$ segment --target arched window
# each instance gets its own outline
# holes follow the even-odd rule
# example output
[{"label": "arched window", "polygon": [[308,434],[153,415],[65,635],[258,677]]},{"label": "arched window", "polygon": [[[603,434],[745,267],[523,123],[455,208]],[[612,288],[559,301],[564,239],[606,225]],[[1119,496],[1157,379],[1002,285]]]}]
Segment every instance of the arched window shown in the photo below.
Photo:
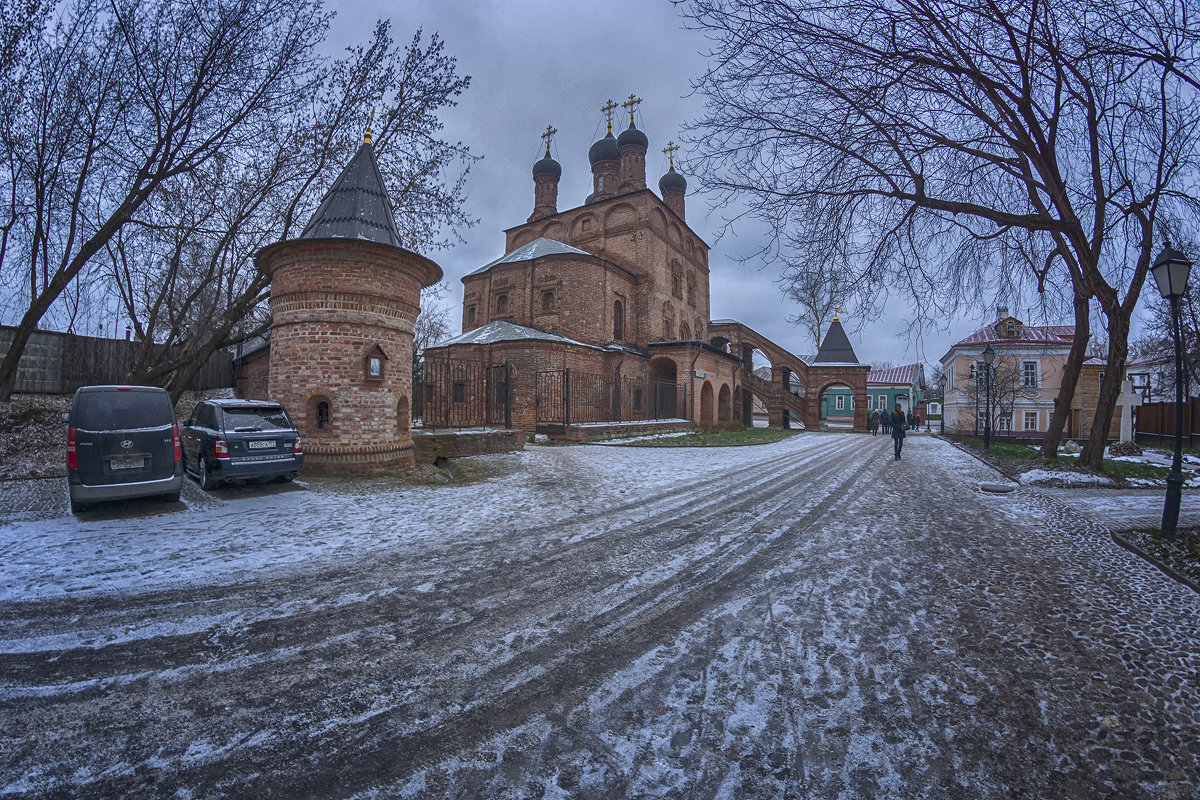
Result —
[{"label": "arched window", "polygon": [[687,301],[689,305],[695,306],[696,302],[696,280],[694,274],[689,273],[687,277]]},{"label": "arched window", "polygon": [[624,338],[624,311],[622,301],[616,300],[613,305],[613,337],[614,341],[622,341]]},{"label": "arched window", "polygon": [[496,315],[504,315],[508,313],[508,301],[507,294],[499,294],[496,298]]},{"label": "arched window", "polygon": [[673,320],[669,304],[664,302],[662,311],[663,315],[663,338],[668,340],[673,338]]},{"label": "arched window", "polygon": [[676,297],[682,297],[681,279],[678,271],[673,270],[672,275],[672,295]]},{"label": "arched window", "polygon": [[408,433],[410,429],[410,423],[411,417],[409,400],[406,395],[402,395],[397,402],[397,422],[398,428],[401,433]]},{"label": "arched window", "polygon": [[330,404],[326,401],[322,400],[316,403],[316,428],[319,430],[327,430],[331,429],[331,425]]},{"label": "arched window", "polygon": [[551,290],[542,291],[541,300],[541,309],[543,313],[548,313],[553,311],[554,307],[554,292]]},{"label": "arched window", "polygon": [[474,305],[467,307],[466,312],[466,325],[474,325],[475,323],[476,309]]},{"label": "arched window", "polygon": [[680,339],[685,340],[691,340],[691,331],[686,322],[681,322],[679,329],[679,335]]}]

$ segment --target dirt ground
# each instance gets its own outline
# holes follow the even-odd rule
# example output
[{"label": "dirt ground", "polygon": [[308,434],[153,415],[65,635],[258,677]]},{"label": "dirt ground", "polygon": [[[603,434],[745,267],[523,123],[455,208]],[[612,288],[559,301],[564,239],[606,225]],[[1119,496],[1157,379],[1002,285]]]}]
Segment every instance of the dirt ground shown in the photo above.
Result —
[{"label": "dirt ground", "polygon": [[0,795],[17,797],[413,797],[1190,798],[1200,796],[1200,655],[1195,628],[1200,599],[1109,541],[1105,527],[1034,488],[994,497],[978,490],[996,474],[935,438],[912,437],[898,463],[885,442],[860,435],[811,433],[762,447],[704,451],[552,446],[470,462],[488,465],[434,487],[411,481],[308,481],[292,487],[233,487],[205,496],[189,481],[179,507],[148,506],[79,516],[33,508],[0,525]]}]

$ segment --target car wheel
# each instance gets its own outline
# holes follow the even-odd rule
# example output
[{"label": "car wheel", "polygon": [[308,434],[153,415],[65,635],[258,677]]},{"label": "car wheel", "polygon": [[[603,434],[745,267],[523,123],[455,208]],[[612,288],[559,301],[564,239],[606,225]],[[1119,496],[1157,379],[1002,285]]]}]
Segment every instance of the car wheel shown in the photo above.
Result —
[{"label": "car wheel", "polygon": [[176,503],[180,501],[180,492],[172,492],[166,494],[163,496],[166,502],[171,503]]},{"label": "car wheel", "polygon": [[87,509],[87,504],[80,502],[76,501],[72,499],[70,502],[70,508],[72,513],[78,513]]},{"label": "car wheel", "polygon": [[295,475],[291,474],[286,474],[275,477],[275,481],[282,483],[289,483],[294,479]]},{"label": "car wheel", "polygon": [[199,483],[202,490],[206,491],[210,491],[216,488],[218,481],[212,475],[208,467],[205,463],[201,462],[198,465],[199,479]]}]

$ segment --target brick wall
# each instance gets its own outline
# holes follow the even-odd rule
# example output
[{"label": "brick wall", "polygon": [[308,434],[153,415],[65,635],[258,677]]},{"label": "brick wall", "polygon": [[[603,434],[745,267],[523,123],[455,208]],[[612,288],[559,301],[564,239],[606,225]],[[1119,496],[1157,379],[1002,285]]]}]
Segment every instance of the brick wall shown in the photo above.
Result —
[{"label": "brick wall", "polygon": [[[413,324],[418,313],[421,287],[440,276],[440,270],[429,260],[401,249],[370,242],[346,240],[294,240],[269,247],[259,255],[260,268],[272,275],[271,304],[273,318],[268,395],[286,406],[305,439],[306,469],[354,472],[414,463],[409,416],[412,393],[411,353]],[[383,359],[382,375],[376,378],[367,375],[367,357],[374,353]],[[319,403],[328,404],[328,426],[319,427]]]}]

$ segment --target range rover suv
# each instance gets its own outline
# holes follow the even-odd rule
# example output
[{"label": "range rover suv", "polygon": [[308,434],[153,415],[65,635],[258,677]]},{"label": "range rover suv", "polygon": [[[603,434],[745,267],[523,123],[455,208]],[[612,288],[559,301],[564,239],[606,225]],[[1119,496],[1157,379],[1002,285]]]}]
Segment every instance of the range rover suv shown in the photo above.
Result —
[{"label": "range rover suv", "polygon": [[281,404],[264,401],[221,399],[201,402],[196,406],[190,419],[184,424],[183,445],[186,472],[194,475],[203,489],[209,490],[226,481],[271,478],[290,480],[300,472],[303,459],[299,436]]},{"label": "range rover suv", "polygon": [[181,444],[173,406],[167,393],[163,388],[139,386],[86,386],[76,390],[70,411],[63,415],[69,425],[67,449],[69,495],[72,511],[79,511],[89,503],[161,495],[170,502],[178,502],[182,484]]}]

